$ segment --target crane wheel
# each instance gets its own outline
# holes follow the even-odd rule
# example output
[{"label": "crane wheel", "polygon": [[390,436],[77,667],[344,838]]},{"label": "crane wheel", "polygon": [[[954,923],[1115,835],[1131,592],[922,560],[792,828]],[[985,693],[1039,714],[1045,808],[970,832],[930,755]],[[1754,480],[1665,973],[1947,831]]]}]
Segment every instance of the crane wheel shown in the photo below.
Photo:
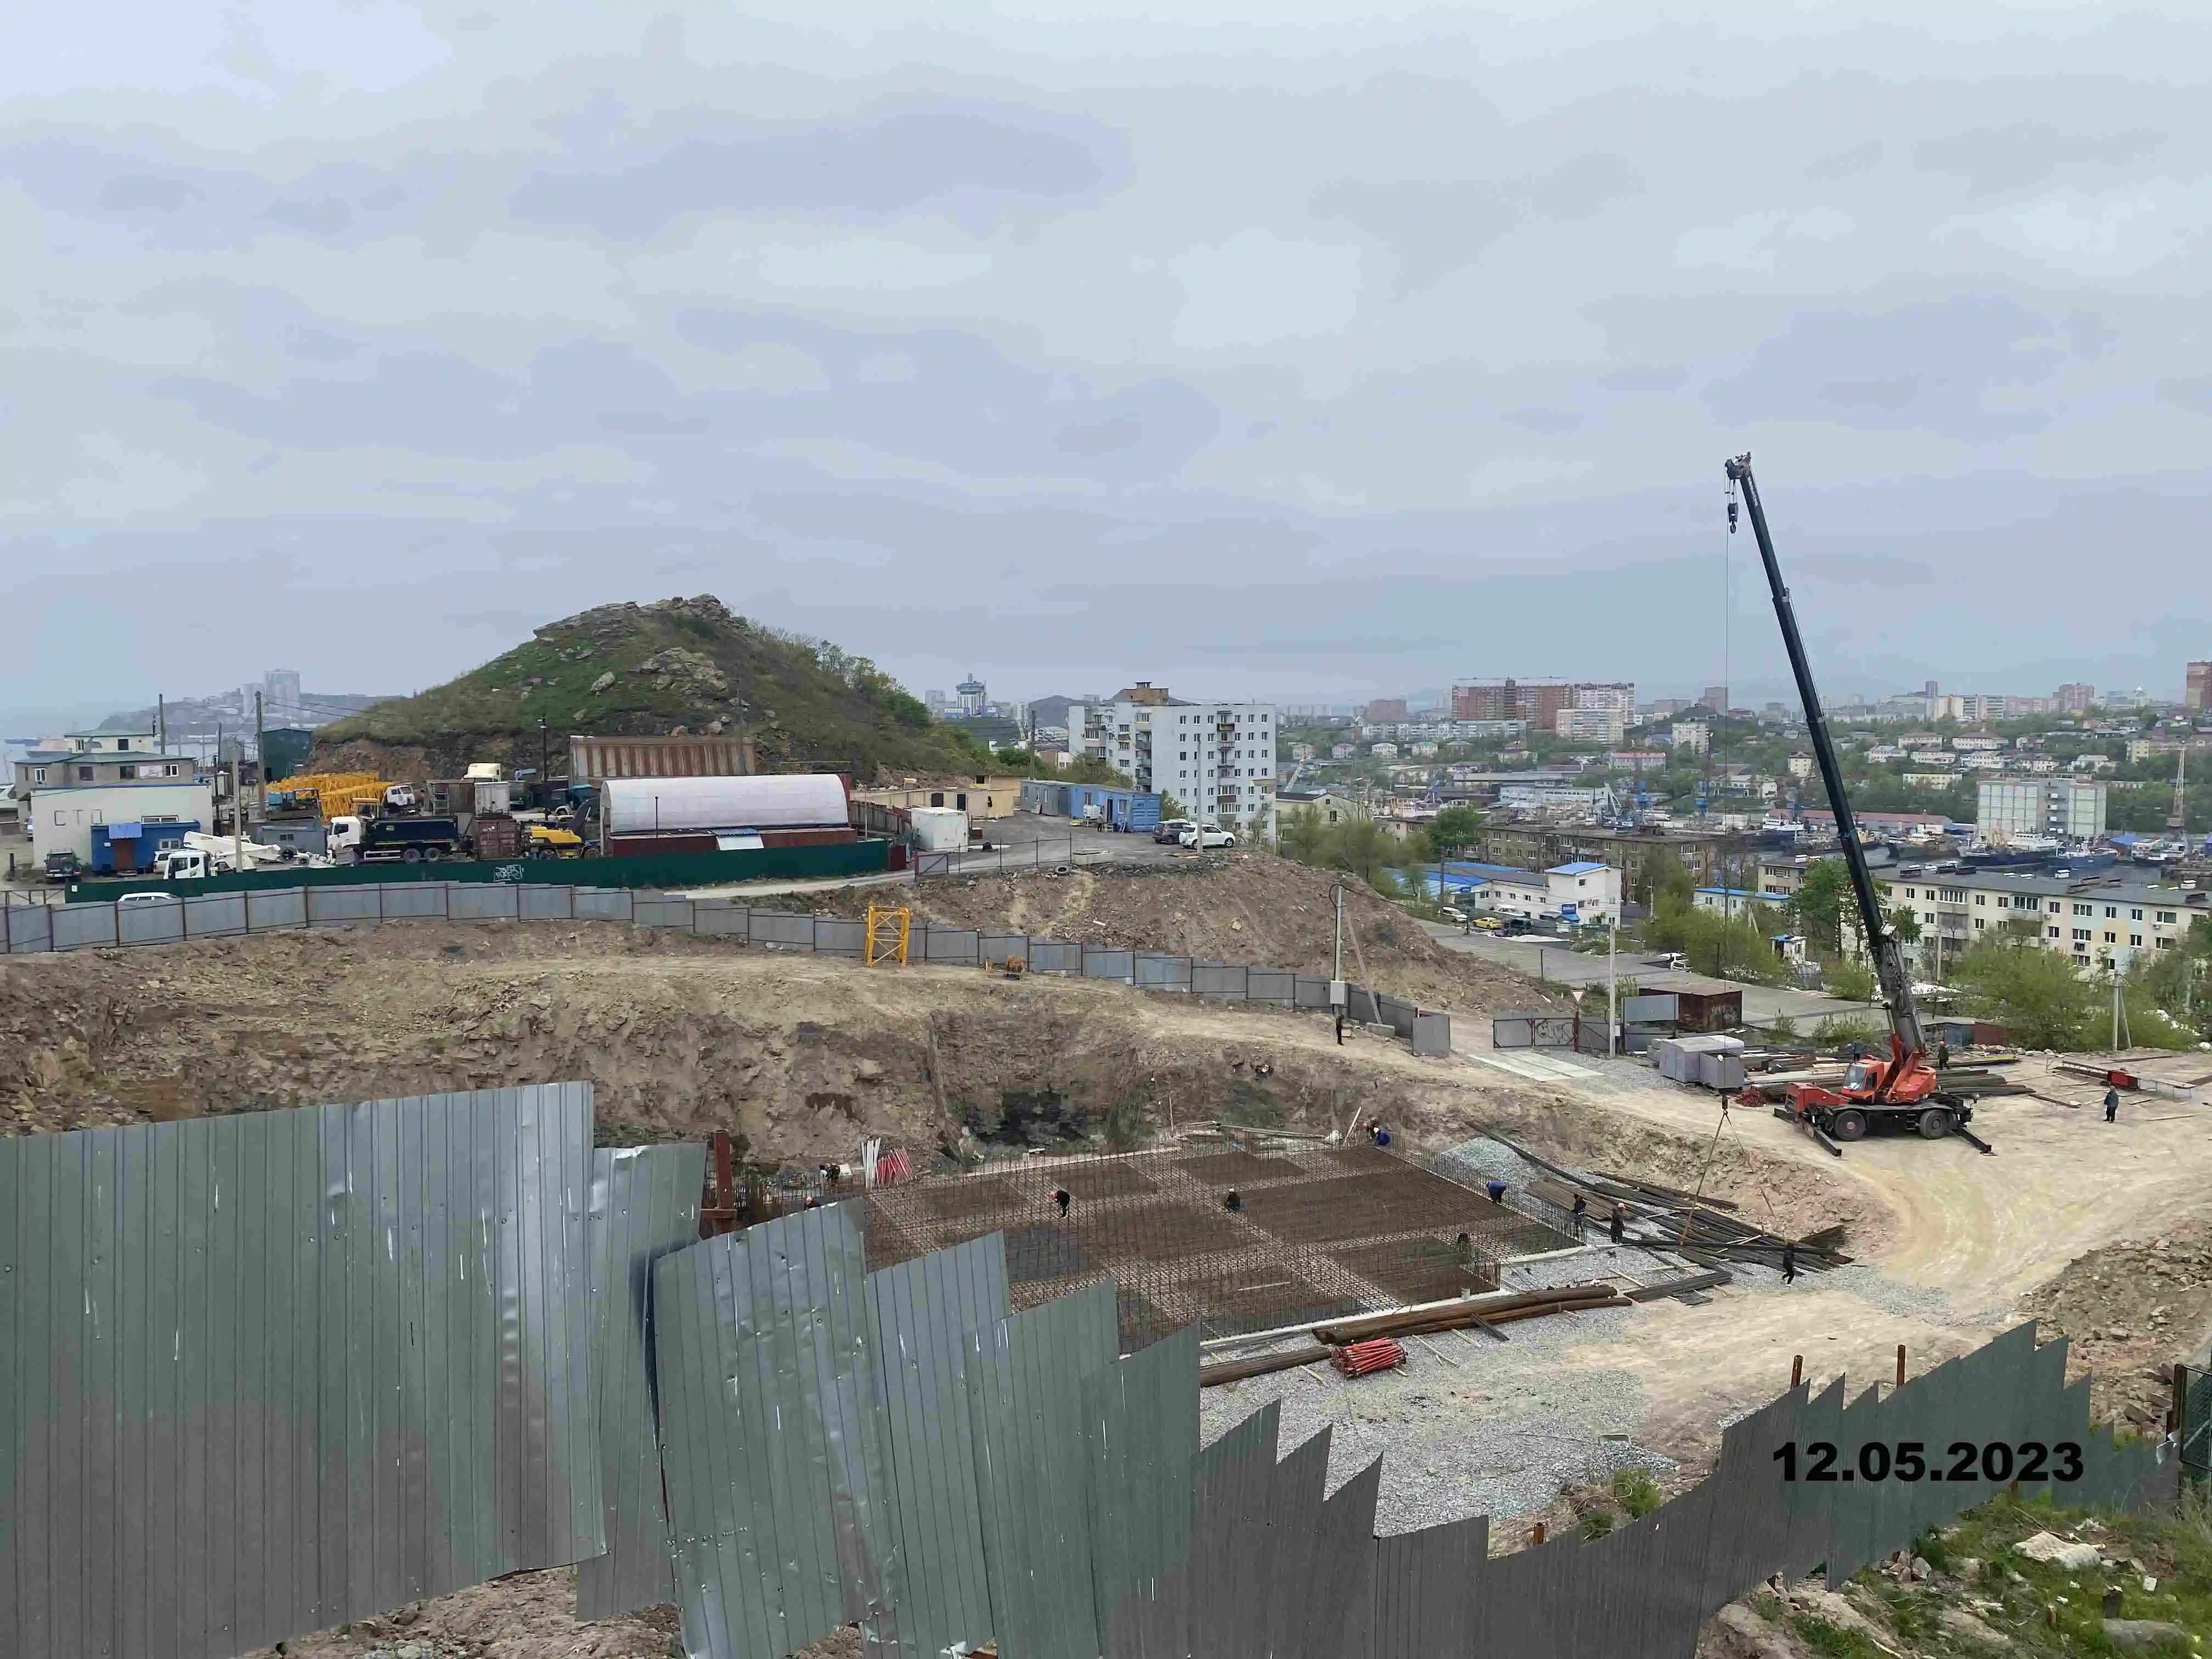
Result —
[{"label": "crane wheel", "polygon": [[1827,1127],[1827,1132],[1833,1139],[1844,1142],[1854,1142],[1864,1137],[1869,1122],[1864,1114],[1857,1110],[1847,1109],[1834,1113]]},{"label": "crane wheel", "polygon": [[1948,1111],[1938,1108],[1928,1108],[1920,1115],[1917,1122],[1918,1131],[1922,1137],[1931,1140],[1944,1138],[1951,1130],[1951,1115]]}]

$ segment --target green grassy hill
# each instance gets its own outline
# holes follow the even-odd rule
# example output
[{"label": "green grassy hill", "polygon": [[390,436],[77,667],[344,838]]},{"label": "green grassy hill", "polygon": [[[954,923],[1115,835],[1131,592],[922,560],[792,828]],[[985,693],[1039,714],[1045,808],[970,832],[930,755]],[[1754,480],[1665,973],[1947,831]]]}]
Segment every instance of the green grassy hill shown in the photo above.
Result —
[{"label": "green grassy hill", "polygon": [[869,662],[830,645],[784,635],[731,612],[712,596],[604,606],[539,628],[530,641],[454,680],[407,698],[388,701],[318,731],[313,769],[362,768],[395,777],[453,776],[477,760],[535,767],[549,750],[556,771],[564,763],[568,734],[641,735],[747,732],[756,740],[762,770],[842,770],[866,784],[879,775],[975,770],[987,757],[963,736],[932,723],[923,705]]}]

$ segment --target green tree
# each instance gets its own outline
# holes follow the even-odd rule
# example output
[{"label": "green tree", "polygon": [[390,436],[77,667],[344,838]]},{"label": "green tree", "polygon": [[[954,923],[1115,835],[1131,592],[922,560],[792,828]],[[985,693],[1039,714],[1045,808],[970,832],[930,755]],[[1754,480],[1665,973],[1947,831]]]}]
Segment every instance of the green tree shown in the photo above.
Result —
[{"label": "green tree", "polygon": [[1974,944],[1950,969],[1948,978],[1966,994],[1969,1011],[2003,1026],[2016,1041],[2033,1048],[2078,1051],[2104,1046],[2098,1035],[2099,1014],[2109,1006],[2107,995],[2067,957],[2038,948],[2023,949],[1990,939]]},{"label": "green tree", "polygon": [[1891,931],[1901,940],[1908,944],[1917,943],[1922,938],[1922,929],[1917,915],[1908,906],[1898,905],[1888,913],[1886,919]]},{"label": "green tree", "polygon": [[1807,865],[1798,891],[1791,896],[1784,909],[1793,927],[1805,936],[1816,956],[1825,958],[1842,956],[1844,917],[1856,907],[1848,871],[1840,859],[1824,858]]},{"label": "green tree", "polygon": [[1428,842],[1432,855],[1440,860],[1463,855],[1476,844],[1476,837],[1485,820],[1480,810],[1467,805],[1455,805],[1441,810],[1428,829]]},{"label": "green tree", "polygon": [[1309,805],[1293,809],[1279,821],[1278,846],[1284,854],[1303,864],[1321,864],[1328,836],[1316,808]]},{"label": "green tree", "polygon": [[1333,867],[1355,874],[1372,886],[1390,891],[1395,888],[1384,873],[1397,866],[1403,854],[1388,832],[1369,819],[1353,819],[1335,827],[1334,831],[1327,837],[1326,862]]},{"label": "green tree", "polygon": [[1188,817],[1188,811],[1176,797],[1170,793],[1163,791],[1161,794],[1159,817],[1164,821]]},{"label": "green tree", "polygon": [[1876,990],[1876,979],[1873,970],[1862,963],[1840,957],[1821,958],[1822,984],[1830,994],[1844,1000],[1869,1001],[1874,1000]]},{"label": "green tree", "polygon": [[1656,913],[1664,903],[1677,903],[1686,908],[1692,903],[1697,884],[1679,857],[1670,850],[1660,849],[1647,854],[1638,866],[1637,884],[1645,902]]}]

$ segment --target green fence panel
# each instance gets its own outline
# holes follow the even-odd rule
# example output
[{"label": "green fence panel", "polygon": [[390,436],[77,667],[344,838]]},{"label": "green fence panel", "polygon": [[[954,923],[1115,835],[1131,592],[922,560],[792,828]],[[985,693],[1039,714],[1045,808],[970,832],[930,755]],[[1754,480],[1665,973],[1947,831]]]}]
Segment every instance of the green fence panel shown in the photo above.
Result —
[{"label": "green fence panel", "polygon": [[439,860],[415,864],[386,863],[234,872],[189,881],[91,880],[70,884],[70,903],[106,902],[137,890],[167,892],[182,896],[315,886],[343,886],[417,882],[488,883],[610,888],[665,888],[714,885],[756,880],[840,877],[879,872],[889,868],[890,842],[864,841],[823,846],[784,847],[726,852],[575,859],[529,859],[504,861]]}]

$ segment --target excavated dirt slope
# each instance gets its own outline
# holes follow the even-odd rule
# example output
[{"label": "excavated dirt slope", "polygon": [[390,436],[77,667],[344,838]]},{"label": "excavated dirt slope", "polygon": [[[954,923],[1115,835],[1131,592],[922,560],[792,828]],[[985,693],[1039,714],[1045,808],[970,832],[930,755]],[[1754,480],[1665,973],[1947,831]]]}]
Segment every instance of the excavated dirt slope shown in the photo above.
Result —
[{"label": "excavated dirt slope", "polygon": [[[1334,876],[1264,852],[1238,853],[1222,858],[1166,866],[1105,863],[1056,874],[1048,870],[967,877],[931,878],[903,890],[901,900],[933,921],[963,927],[981,927],[1322,975],[1333,969]],[[1486,962],[1445,950],[1401,910],[1353,879],[1345,885],[1345,971],[1348,977],[1425,1006],[1473,1013],[1566,1006],[1538,982]],[[883,893],[848,890],[793,902],[839,915],[858,916]]]}]

